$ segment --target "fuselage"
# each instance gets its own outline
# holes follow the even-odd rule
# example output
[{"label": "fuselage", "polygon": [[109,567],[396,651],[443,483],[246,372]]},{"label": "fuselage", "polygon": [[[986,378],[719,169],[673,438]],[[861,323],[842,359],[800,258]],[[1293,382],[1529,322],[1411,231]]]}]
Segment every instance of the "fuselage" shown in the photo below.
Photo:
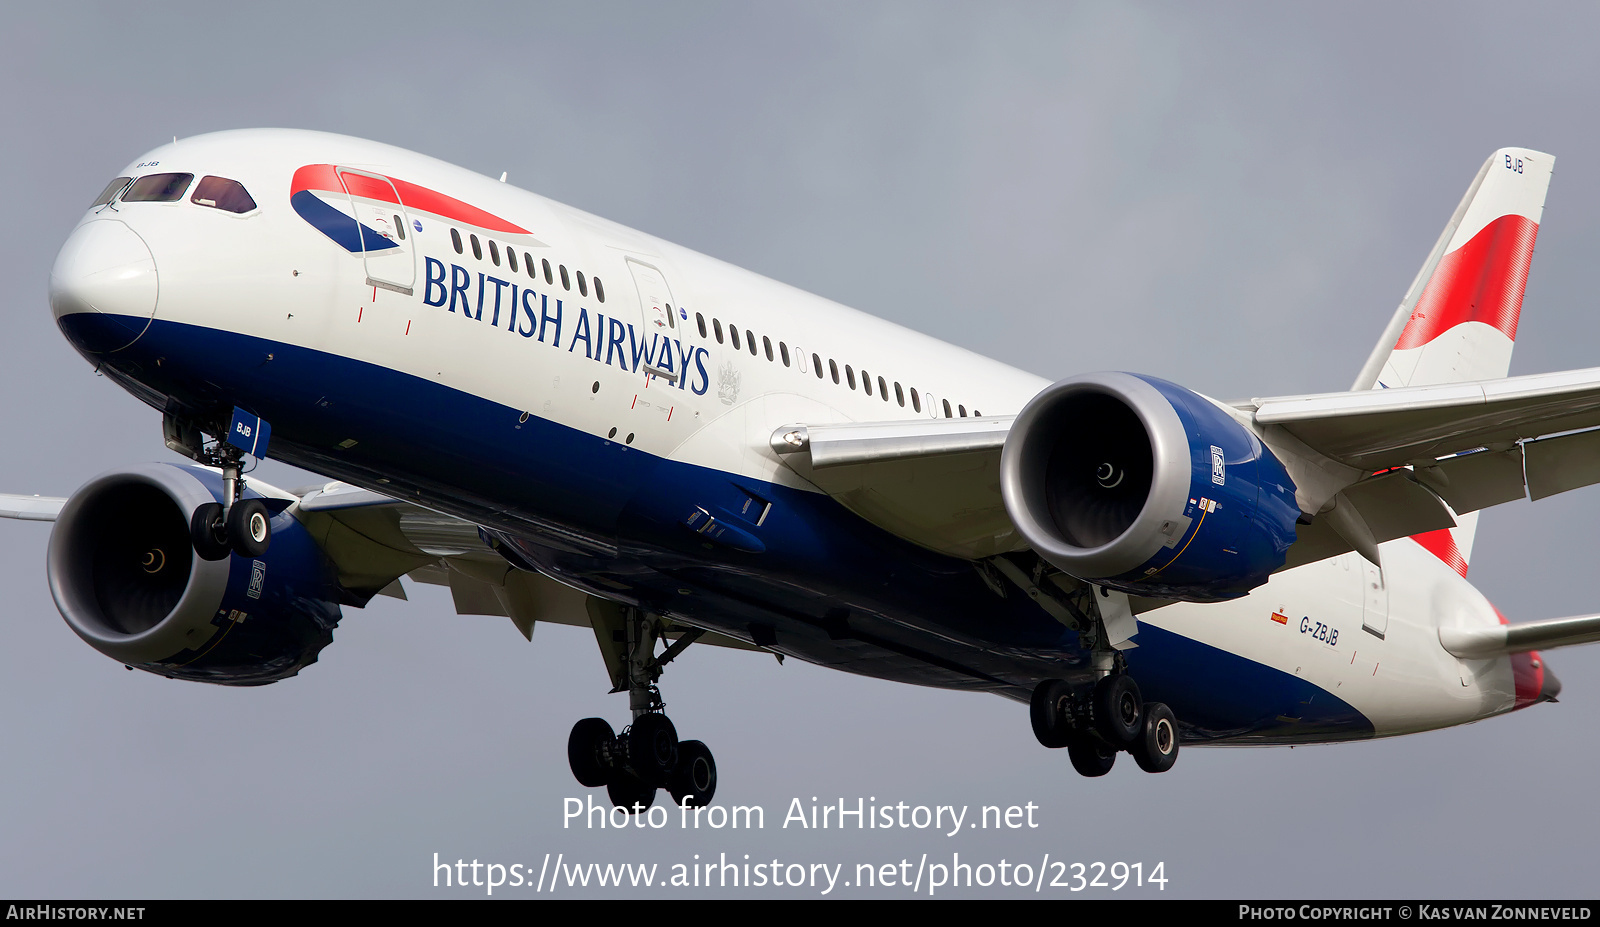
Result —
[{"label": "fuselage", "polygon": [[[863,521],[781,464],[768,439],[783,424],[1015,414],[1047,380],[478,174],[401,149],[340,136],[288,130],[247,130],[196,137],[152,150],[121,173],[131,180],[178,174],[90,209],[68,240],[51,278],[52,304],[63,332],[98,369],[154,408],[206,417],[239,405],[273,424],[272,457],[476,523],[542,572],[580,588],[823,665],[909,683],[988,691],[1024,700],[1040,680],[1087,671],[1079,638],[1015,591],[1002,595],[969,562],[929,551]],[[1301,743],[1383,736],[1465,723],[1535,702],[1545,681],[1538,655],[1463,662],[1439,646],[1438,628],[1497,624],[1498,614],[1458,571],[1409,538],[1384,544],[1381,572],[1353,553],[1279,573],[1249,596],[1218,604],[1178,603],[1144,613],[1127,663],[1150,698],[1172,705],[1191,743]],[[736,530],[714,540],[695,530],[696,514],[710,512]]]}]

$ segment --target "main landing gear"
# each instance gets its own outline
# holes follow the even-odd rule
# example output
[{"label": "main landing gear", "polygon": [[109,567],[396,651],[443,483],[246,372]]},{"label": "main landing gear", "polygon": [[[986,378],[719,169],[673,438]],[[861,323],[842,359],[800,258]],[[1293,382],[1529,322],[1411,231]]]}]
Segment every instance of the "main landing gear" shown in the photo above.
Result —
[{"label": "main landing gear", "polygon": [[1179,747],[1176,719],[1170,708],[1161,702],[1143,702],[1136,682],[1124,673],[1109,673],[1091,684],[1075,684],[1059,679],[1046,680],[1036,687],[1029,708],[1034,734],[1042,745],[1052,748],[1066,747],[1073,768],[1086,777],[1102,776],[1110,771],[1120,750],[1130,753],[1142,770],[1154,773],[1165,772],[1175,764]]},{"label": "main landing gear", "polygon": [[659,655],[654,653],[657,641],[667,628],[664,621],[639,609],[591,599],[590,616],[614,683],[614,692],[628,691],[633,722],[618,734],[604,718],[586,718],[575,723],[568,740],[568,763],[578,783],[591,788],[605,787],[612,804],[638,814],[653,804],[658,789],[666,788],[677,805],[709,806],[717,786],[717,769],[711,750],[698,740],[680,741],[674,724],[666,715],[657,682],[665,666],[704,632],[690,629]]}]

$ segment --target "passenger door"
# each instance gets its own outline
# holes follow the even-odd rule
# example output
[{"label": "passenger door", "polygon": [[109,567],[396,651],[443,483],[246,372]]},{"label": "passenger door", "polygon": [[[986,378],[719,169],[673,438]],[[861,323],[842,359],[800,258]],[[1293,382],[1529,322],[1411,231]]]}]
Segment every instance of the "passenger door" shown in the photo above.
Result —
[{"label": "passenger door", "polygon": [[393,184],[384,176],[346,167],[339,166],[337,173],[352,203],[360,228],[368,284],[410,295],[414,292],[415,265],[408,232],[409,217]]}]

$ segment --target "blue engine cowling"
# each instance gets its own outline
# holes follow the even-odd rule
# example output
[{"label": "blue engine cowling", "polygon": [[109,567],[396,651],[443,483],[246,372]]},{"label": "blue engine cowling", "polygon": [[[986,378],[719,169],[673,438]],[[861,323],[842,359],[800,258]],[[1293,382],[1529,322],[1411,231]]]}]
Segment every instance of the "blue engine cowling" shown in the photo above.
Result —
[{"label": "blue engine cowling", "polygon": [[1189,390],[1158,378],[1122,373],[1097,373],[1068,378],[1045,389],[1020,412],[1007,438],[1001,461],[1001,486],[1008,512],[1022,535],[1045,560],[1073,577],[1130,594],[1204,602],[1243,596],[1283,565],[1300,515],[1293,483],[1281,462],[1248,429],[1217,404]]},{"label": "blue engine cowling", "polygon": [[64,505],[51,536],[47,558],[48,579],[57,607],[71,628],[98,651],[126,665],[169,677],[231,685],[263,685],[291,676],[317,659],[339,621],[341,592],[330,563],[310,535],[276,500],[266,500],[274,512],[269,550],[257,559],[230,556],[214,562],[195,557],[189,535],[190,520],[197,506],[222,499],[221,475],[205,468],[150,464],[101,474],[80,488]]}]

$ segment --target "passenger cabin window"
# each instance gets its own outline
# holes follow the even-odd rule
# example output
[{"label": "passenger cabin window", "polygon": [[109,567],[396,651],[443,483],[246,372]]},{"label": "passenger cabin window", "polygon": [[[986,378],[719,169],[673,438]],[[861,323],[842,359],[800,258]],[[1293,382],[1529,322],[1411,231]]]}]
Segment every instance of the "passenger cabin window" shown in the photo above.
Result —
[{"label": "passenger cabin window", "polygon": [[757,348],[755,335],[747,330],[746,331],[746,342],[749,353],[753,356],[757,356]]},{"label": "passenger cabin window", "polygon": [[720,345],[724,340],[723,330],[719,319],[713,317],[712,326],[715,338]]},{"label": "passenger cabin window", "polygon": [[493,240],[488,240],[488,246],[492,261],[494,265],[499,266],[501,262],[497,245]]},{"label": "passenger cabin window", "polygon": [[[811,357],[812,362],[817,378],[821,379],[824,377],[824,373],[820,357],[814,352]],[[837,373],[835,371],[834,378],[837,382]]]},{"label": "passenger cabin window", "polygon": [[108,203],[129,184],[132,178],[128,177],[118,177],[111,181],[91,205],[91,208],[103,206]]},{"label": "passenger cabin window", "polygon": [[918,412],[922,412],[922,404],[917,389],[913,387],[909,390],[914,411]]},{"label": "passenger cabin window", "polygon": [[538,271],[534,260],[526,250],[523,254],[524,267],[529,277],[535,280],[538,280]]},{"label": "passenger cabin window", "polygon": [[696,316],[697,325],[700,336],[703,338],[707,337],[707,329],[703,315],[697,311]]},{"label": "passenger cabin window", "polygon": [[463,243],[458,230],[452,227],[451,232],[452,243],[456,253],[460,254],[464,253]]},{"label": "passenger cabin window", "polygon": [[122,202],[170,202],[180,199],[193,179],[193,175],[189,173],[162,173],[143,176],[134,181],[122,198]]},{"label": "passenger cabin window", "polygon": [[873,395],[872,384],[872,377],[864,368],[861,372],[862,387],[865,393],[869,397]]},{"label": "passenger cabin window", "polygon": [[571,286],[567,268],[563,265],[559,265],[559,271],[562,285],[564,290],[570,290]]},{"label": "passenger cabin window", "polygon": [[774,353],[772,344],[768,336],[762,336],[762,340],[766,357],[770,362],[774,360]]},{"label": "passenger cabin window", "polygon": [[596,295],[599,302],[604,303],[605,301],[605,296],[602,283],[599,277],[594,277],[593,282]]},{"label": "passenger cabin window", "polygon": [[547,284],[554,285],[554,278],[551,265],[547,259],[541,259],[544,276]]},{"label": "passenger cabin window", "polygon": [[246,213],[255,209],[257,205],[240,183],[229,179],[213,176],[205,176],[199,182],[190,198],[193,203],[238,214]]},{"label": "passenger cabin window", "polygon": [[836,384],[840,384],[840,375],[835,359],[830,359],[828,364],[831,374],[832,381]]},{"label": "passenger cabin window", "polygon": [[964,405],[958,405],[959,417],[967,417],[967,412]]},{"label": "passenger cabin window", "polygon": [[577,271],[576,276],[579,291],[581,296],[588,297],[588,290],[587,282],[583,272]]},{"label": "passenger cabin window", "polygon": [[516,253],[511,247],[506,247],[506,259],[511,271],[515,272],[519,271]]},{"label": "passenger cabin window", "polygon": [[[406,237],[406,231],[404,222],[399,215],[393,215],[394,223],[399,239],[403,241]],[[513,270],[515,268],[513,258]]]},{"label": "passenger cabin window", "polygon": [[472,251],[476,259],[481,260],[483,256],[483,253],[480,241],[475,234],[469,234],[469,239]]},{"label": "passenger cabin window", "polygon": [[[854,390],[856,386],[855,374],[850,364],[845,365],[846,378],[850,389]],[[837,375],[835,379],[837,383]]]},{"label": "passenger cabin window", "polygon": [[945,419],[954,417],[951,406],[947,399],[942,401],[943,411]]},{"label": "passenger cabin window", "polygon": [[785,367],[790,367],[790,356],[788,347],[785,342],[780,342],[779,345],[780,356]]},{"label": "passenger cabin window", "polygon": [[741,346],[739,332],[736,326],[730,324],[728,328],[731,345],[735,350],[739,350]]},{"label": "passenger cabin window", "polygon": [[894,385],[897,403],[900,407],[904,407],[906,403],[904,394],[901,385],[897,380]]}]

